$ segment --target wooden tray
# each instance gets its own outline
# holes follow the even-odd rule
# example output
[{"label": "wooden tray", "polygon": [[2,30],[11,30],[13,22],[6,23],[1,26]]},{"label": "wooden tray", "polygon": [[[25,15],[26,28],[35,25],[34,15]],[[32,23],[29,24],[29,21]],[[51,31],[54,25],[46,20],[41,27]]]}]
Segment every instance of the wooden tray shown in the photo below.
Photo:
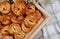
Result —
[{"label": "wooden tray", "polygon": [[42,14],[43,15],[37,24],[31,31],[31,32],[28,33],[24,39],[33,39],[33,38],[44,26],[49,20],[51,17],[51,15],[46,12],[42,7],[35,2],[32,3],[36,6],[36,7]]}]

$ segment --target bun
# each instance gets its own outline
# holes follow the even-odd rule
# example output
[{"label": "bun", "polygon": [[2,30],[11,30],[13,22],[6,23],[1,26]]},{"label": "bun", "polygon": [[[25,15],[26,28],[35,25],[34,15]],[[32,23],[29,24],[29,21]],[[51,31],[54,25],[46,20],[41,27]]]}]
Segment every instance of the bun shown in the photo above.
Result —
[{"label": "bun", "polygon": [[0,5],[0,12],[2,12],[2,14],[8,14],[10,10],[10,4],[7,2],[1,2]]},{"label": "bun", "polygon": [[11,17],[11,21],[14,23],[16,23],[21,24],[24,18],[23,16],[16,16],[13,14],[9,17]]},{"label": "bun", "polygon": [[41,18],[41,13],[40,15],[39,11],[36,11],[32,14],[27,16],[24,21],[25,25],[28,25],[26,26],[31,28],[35,26],[40,18]]},{"label": "bun", "polygon": [[20,32],[19,33],[14,35],[14,38],[17,39],[23,39],[25,36],[27,34],[22,31]]},{"label": "bun", "polygon": [[4,25],[9,25],[11,23],[10,16],[6,15],[1,15],[0,18],[0,22]]},{"label": "bun", "polygon": [[29,15],[33,13],[34,11],[35,13],[35,6],[33,4],[29,3],[28,3],[26,7],[26,14]]},{"label": "bun", "polygon": [[28,28],[23,22],[22,24],[22,31],[26,32],[26,33],[30,32],[32,28]]},{"label": "bun", "polygon": [[23,2],[18,2],[16,3],[11,5],[11,8],[15,15],[20,16],[18,15],[23,15],[25,11],[24,8],[25,10],[25,3]]},{"label": "bun", "polygon": [[10,33],[8,31],[9,25],[2,27],[2,29],[0,31],[3,35],[8,35]]},{"label": "bun", "polygon": [[20,32],[21,30],[21,28],[19,24],[13,23],[12,23],[9,28],[9,33],[11,34],[15,34]]}]

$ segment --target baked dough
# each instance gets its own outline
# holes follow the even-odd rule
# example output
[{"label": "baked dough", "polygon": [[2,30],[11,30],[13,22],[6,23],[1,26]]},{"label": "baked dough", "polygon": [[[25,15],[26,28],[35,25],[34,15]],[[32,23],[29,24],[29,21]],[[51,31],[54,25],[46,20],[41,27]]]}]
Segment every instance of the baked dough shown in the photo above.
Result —
[{"label": "baked dough", "polygon": [[42,16],[41,12],[38,10],[36,10],[33,15],[37,18],[38,19],[36,19],[38,23],[39,20]]},{"label": "baked dough", "polygon": [[32,14],[27,16],[24,21],[25,25],[28,25],[26,26],[31,28],[35,26],[40,18],[41,18],[41,15],[39,11],[36,11]]},{"label": "baked dough", "polygon": [[30,32],[32,28],[28,28],[23,22],[22,24],[22,31],[26,32],[26,33]]},{"label": "baked dough", "polygon": [[18,2],[13,4],[12,3],[11,8],[14,13],[14,14],[18,16],[19,15],[23,15],[25,11],[25,3],[23,2]]},{"label": "baked dough", "polygon": [[29,15],[33,13],[34,11],[35,13],[35,7],[32,3],[28,3],[26,7],[26,14]]},{"label": "baked dough", "polygon": [[23,39],[25,36],[27,34],[22,31],[17,34],[14,34],[14,38],[17,39]]},{"label": "baked dough", "polygon": [[11,23],[10,16],[6,15],[0,15],[0,22],[4,25],[9,25]]},{"label": "baked dough", "polygon": [[21,30],[21,29],[20,25],[16,23],[12,23],[9,28],[9,30],[8,30],[10,34],[16,34],[20,32]]},{"label": "baked dough", "polygon": [[36,27],[35,26],[41,18],[41,14],[42,15],[40,11],[36,9],[35,5],[32,3],[26,3],[22,0],[10,0],[9,4],[7,1],[1,2],[0,3],[0,14],[1,12],[0,17],[0,22],[2,25],[0,27],[0,35],[3,37],[0,37],[0,39],[24,39],[24,38],[27,34],[28,33],[34,28],[32,27]]},{"label": "baked dough", "polygon": [[13,16],[11,19],[12,22],[15,23],[21,24],[24,18],[23,16]]},{"label": "baked dough", "polygon": [[1,2],[0,5],[0,12],[2,12],[2,14],[8,14],[8,13],[10,10],[10,4],[9,3],[4,1],[5,2]]},{"label": "baked dough", "polygon": [[8,35],[10,33],[8,31],[9,25],[2,27],[2,30],[1,28],[0,33],[4,35]]}]

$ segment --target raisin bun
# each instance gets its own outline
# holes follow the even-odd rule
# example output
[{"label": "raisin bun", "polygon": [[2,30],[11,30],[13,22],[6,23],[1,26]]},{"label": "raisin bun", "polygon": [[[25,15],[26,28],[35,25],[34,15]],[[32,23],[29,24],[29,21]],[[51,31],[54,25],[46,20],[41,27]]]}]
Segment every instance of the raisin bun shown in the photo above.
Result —
[{"label": "raisin bun", "polygon": [[25,11],[25,6],[26,8],[25,3],[26,2],[15,2],[17,3],[13,3],[11,6],[11,8],[15,15],[20,16],[18,15],[23,15]]},{"label": "raisin bun", "polygon": [[24,21],[25,25],[27,25],[27,27],[34,27],[37,23],[38,21],[41,17],[41,15],[39,11],[36,11],[32,14],[27,16]]},{"label": "raisin bun", "polygon": [[24,31],[26,33],[30,32],[32,28],[27,27],[23,22],[22,24],[22,31]]},{"label": "raisin bun", "polygon": [[16,23],[12,23],[9,28],[9,30],[8,30],[10,34],[15,34],[20,32],[21,30],[21,29],[20,25]]},{"label": "raisin bun", "polygon": [[10,33],[8,31],[9,25],[5,26],[3,26],[0,31],[0,33],[4,35],[8,35]]},{"label": "raisin bun", "polygon": [[10,10],[10,4],[9,3],[4,1],[5,2],[1,2],[0,5],[0,12],[2,12],[2,14],[8,14]]},{"label": "raisin bun", "polygon": [[35,13],[35,5],[31,4],[33,3],[28,3],[26,7],[26,14],[29,15],[33,13],[34,11]]},{"label": "raisin bun", "polygon": [[17,39],[23,39],[25,37],[26,33],[22,31],[17,34],[14,34],[14,38]]},{"label": "raisin bun", "polygon": [[11,22],[10,16],[8,15],[0,15],[0,22],[4,25],[9,25]]}]

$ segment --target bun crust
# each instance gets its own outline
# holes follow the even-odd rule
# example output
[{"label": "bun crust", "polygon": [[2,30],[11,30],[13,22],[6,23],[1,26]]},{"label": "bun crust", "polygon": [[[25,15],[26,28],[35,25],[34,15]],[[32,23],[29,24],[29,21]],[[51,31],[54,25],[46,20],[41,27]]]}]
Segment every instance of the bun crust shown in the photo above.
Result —
[{"label": "bun crust", "polygon": [[9,25],[11,23],[10,16],[6,15],[1,15],[0,18],[0,22],[4,25]]},{"label": "bun crust", "polygon": [[23,2],[18,2],[16,3],[11,5],[11,8],[15,15],[20,16],[18,15],[23,15],[25,11],[25,3]]},{"label": "bun crust", "polygon": [[8,31],[9,25],[2,27],[0,32],[4,35],[8,35],[10,33]]},{"label": "bun crust", "polygon": [[22,24],[22,31],[26,32],[26,33],[30,32],[32,28],[25,27],[27,26],[23,23]]},{"label": "bun crust", "polygon": [[0,5],[0,12],[2,12],[2,14],[8,14],[10,10],[10,4],[7,2],[1,2]]},{"label": "bun crust", "polygon": [[26,7],[26,14],[29,15],[33,13],[34,11],[35,13],[35,6],[33,4],[29,3],[28,3]]},{"label": "bun crust", "polygon": [[9,28],[9,33],[12,34],[16,34],[20,32],[21,30],[21,28],[19,24],[13,23],[12,23]]}]

